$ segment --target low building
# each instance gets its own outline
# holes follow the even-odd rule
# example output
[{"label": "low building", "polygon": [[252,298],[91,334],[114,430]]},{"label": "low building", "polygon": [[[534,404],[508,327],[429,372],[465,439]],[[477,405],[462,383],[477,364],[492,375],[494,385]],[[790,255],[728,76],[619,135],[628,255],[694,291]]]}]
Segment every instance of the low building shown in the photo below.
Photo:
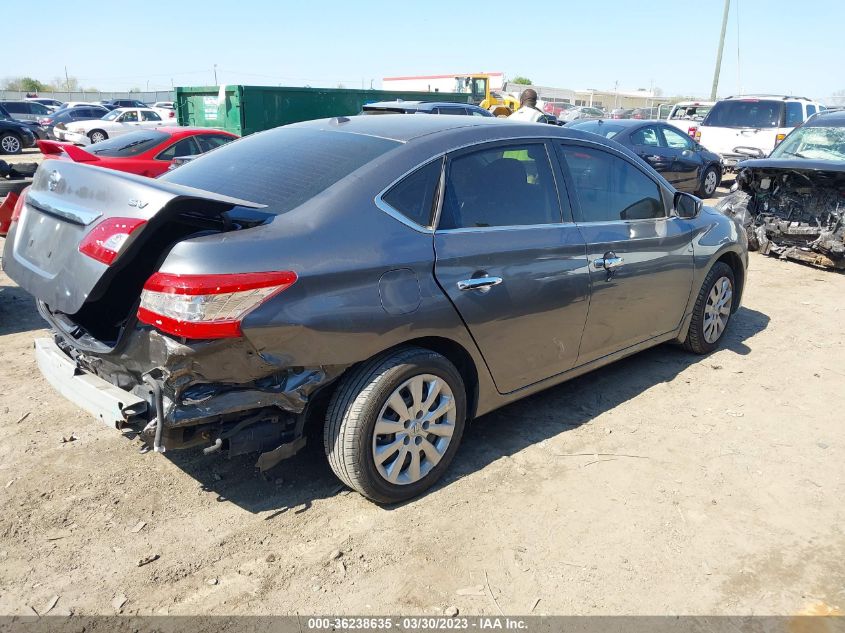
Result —
[{"label": "low building", "polygon": [[477,73],[458,73],[438,75],[412,76],[386,77],[382,78],[382,89],[394,91],[419,91],[442,92],[456,92],[455,77],[477,75],[489,75],[490,90],[501,90],[504,82],[504,72],[479,72]]}]

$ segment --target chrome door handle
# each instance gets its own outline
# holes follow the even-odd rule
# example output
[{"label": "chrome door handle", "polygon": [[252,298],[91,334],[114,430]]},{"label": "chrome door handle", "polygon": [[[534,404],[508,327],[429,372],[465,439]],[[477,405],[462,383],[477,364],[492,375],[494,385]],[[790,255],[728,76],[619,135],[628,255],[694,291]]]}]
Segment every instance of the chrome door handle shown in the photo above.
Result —
[{"label": "chrome door handle", "polygon": [[500,277],[481,277],[458,281],[457,284],[457,288],[462,291],[472,290],[488,291],[491,287],[502,283],[503,279]]},{"label": "chrome door handle", "polygon": [[596,259],[592,262],[594,268],[600,270],[604,269],[609,270],[620,266],[624,264],[624,259],[621,257],[612,256],[614,257],[608,257]]}]

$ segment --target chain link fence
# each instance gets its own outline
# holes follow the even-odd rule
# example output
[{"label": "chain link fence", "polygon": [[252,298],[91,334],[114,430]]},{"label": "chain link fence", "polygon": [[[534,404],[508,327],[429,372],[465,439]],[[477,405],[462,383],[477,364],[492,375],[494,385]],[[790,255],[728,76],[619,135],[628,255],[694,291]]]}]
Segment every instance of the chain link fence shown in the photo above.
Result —
[{"label": "chain link fence", "polygon": [[[102,91],[40,92],[36,94],[40,98],[47,98],[59,100],[65,102],[72,101],[95,102],[114,99],[136,99],[146,103],[153,103],[159,101],[174,101],[176,91],[168,90],[163,91],[148,91],[134,92],[120,91],[106,92]],[[20,100],[37,93],[24,91],[8,90],[0,90],[0,100]]]}]

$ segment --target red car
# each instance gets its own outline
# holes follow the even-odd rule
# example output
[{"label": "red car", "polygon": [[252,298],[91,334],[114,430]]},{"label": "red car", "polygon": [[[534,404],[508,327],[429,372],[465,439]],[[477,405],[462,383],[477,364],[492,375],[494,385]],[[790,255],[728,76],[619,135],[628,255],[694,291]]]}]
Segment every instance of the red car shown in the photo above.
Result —
[{"label": "red car", "polygon": [[102,141],[83,149],[70,143],[44,140],[38,141],[39,149],[47,159],[70,160],[150,177],[156,177],[166,172],[175,158],[198,155],[237,139],[237,135],[225,131],[206,128],[174,127],[160,127],[152,129],[141,130]]}]

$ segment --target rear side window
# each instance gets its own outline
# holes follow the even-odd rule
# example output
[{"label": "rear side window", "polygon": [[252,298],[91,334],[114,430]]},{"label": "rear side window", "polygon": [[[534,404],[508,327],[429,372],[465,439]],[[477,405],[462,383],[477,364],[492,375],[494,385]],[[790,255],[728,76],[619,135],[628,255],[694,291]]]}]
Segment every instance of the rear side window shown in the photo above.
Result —
[{"label": "rear side window", "polygon": [[398,141],[368,136],[308,128],[284,127],[252,135],[224,146],[182,166],[160,178],[164,180],[268,205],[270,212],[282,213],[297,207],[383,154],[401,145]]},{"label": "rear side window", "polygon": [[382,198],[390,206],[413,222],[421,226],[430,227],[432,223],[433,213],[437,197],[437,193],[442,167],[442,161],[437,160],[432,162],[409,175],[391,188]]},{"label": "rear side window", "polygon": [[577,146],[563,146],[562,151],[573,180],[581,211],[576,214],[576,222],[601,222],[658,218],[666,216],[659,188],[656,183],[627,161],[601,150]]},{"label": "rear side window", "polygon": [[550,224],[561,222],[560,208],[551,168],[545,145],[540,143],[501,146],[462,155],[450,160],[439,229],[445,229]]},{"label": "rear side window", "polygon": [[795,102],[786,103],[786,118],[785,127],[795,127],[799,125],[803,122],[803,107],[801,103]]},{"label": "rear side window", "polygon": [[780,127],[784,117],[784,103],[780,101],[758,100],[732,100],[717,102],[702,122],[703,126],[738,128],[765,128]]},{"label": "rear side window", "polygon": [[141,112],[142,120],[145,121],[161,121],[161,117],[155,112],[142,110]]}]

